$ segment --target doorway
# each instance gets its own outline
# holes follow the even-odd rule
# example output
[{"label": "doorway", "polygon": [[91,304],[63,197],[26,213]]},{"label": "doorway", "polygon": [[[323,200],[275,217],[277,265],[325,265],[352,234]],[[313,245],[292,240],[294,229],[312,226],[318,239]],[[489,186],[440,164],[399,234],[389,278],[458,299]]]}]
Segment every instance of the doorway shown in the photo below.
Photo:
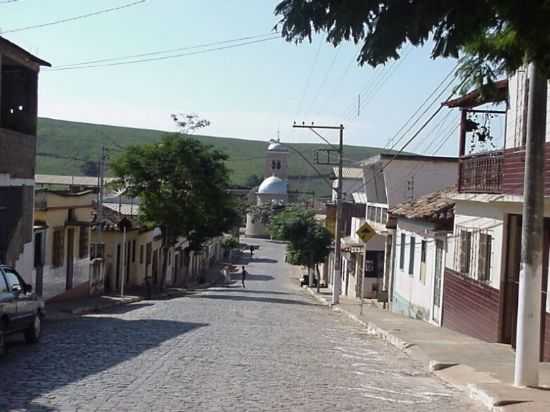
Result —
[{"label": "doorway", "polygon": [[[503,343],[511,344],[514,349],[516,345],[519,281],[521,258],[521,240],[522,218],[520,215],[509,215],[507,225],[508,229],[507,244],[507,254],[505,276],[503,287],[503,297],[502,328],[501,333]],[[550,244],[550,219],[545,218],[544,222],[543,245],[543,261],[542,276],[541,299],[541,334],[540,336],[541,346],[540,360],[550,360],[550,347],[545,355],[546,304],[547,300],[548,270]]]},{"label": "doorway", "polygon": [[435,259],[434,276],[433,299],[432,320],[438,324],[440,323],[441,315],[441,288],[442,280],[443,260],[444,242],[439,239],[435,241],[436,250],[435,248]]},{"label": "doorway", "polygon": [[73,285],[74,265],[74,232],[75,232],[74,228],[69,228],[67,231],[67,244],[66,267],[66,290],[72,289]]}]

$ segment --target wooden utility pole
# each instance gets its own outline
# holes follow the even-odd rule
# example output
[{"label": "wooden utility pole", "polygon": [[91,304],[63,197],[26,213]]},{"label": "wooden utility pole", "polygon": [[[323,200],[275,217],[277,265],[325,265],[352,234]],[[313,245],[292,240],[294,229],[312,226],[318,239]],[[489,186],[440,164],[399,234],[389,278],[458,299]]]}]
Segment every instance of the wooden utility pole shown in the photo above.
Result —
[{"label": "wooden utility pole", "polygon": [[[304,128],[309,129],[329,145],[333,149],[324,149],[317,152],[326,152],[327,156],[327,161],[323,163],[317,159],[317,164],[332,165],[338,165],[338,180],[336,206],[335,239],[335,261],[333,277],[332,300],[332,304],[338,304],[341,288],[341,235],[343,222],[342,221],[342,197],[343,151],[343,139],[344,127],[342,124],[338,126],[321,126],[313,124],[309,125],[303,123],[300,125],[294,123],[293,128]],[[339,142],[338,146],[334,146],[325,138],[316,131],[316,129],[335,130],[339,130]],[[335,152],[339,155],[337,162],[331,161],[330,156],[331,152]]]},{"label": "wooden utility pole", "polygon": [[539,379],[538,373],[540,354],[541,311],[541,297],[543,254],[544,213],[544,147],[546,131],[547,79],[537,67],[536,62],[531,62],[527,71],[530,81],[528,104],[526,155],[524,179],[524,193],[522,231],[521,250],[521,266],[519,280],[516,351],[514,382],[515,386],[537,386]]}]

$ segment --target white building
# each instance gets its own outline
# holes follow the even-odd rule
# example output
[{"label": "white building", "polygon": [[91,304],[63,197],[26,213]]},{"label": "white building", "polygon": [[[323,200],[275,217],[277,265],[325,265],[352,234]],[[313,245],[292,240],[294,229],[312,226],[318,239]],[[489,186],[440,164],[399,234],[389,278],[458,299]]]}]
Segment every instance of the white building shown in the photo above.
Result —
[{"label": "white building", "polygon": [[423,195],[448,188],[456,183],[458,172],[458,159],[451,157],[428,156],[409,154],[380,154],[362,162],[364,173],[367,206],[366,211],[366,222],[375,230],[376,234],[367,244],[367,251],[372,252],[377,261],[383,261],[383,265],[378,265],[378,271],[377,275],[381,280],[383,291],[389,292],[390,286],[388,275],[394,252],[396,240],[392,229],[386,227],[388,219],[388,210],[405,201],[414,200]]},{"label": "white building", "polygon": [[389,280],[392,311],[414,318],[427,321],[439,325],[441,321],[441,310],[443,275],[447,235],[453,231],[453,209],[454,203],[448,196],[448,192],[441,191],[420,197],[416,201],[405,202],[390,210],[390,218],[387,226],[394,228],[395,232],[395,259],[388,265],[390,269]]},{"label": "white building", "polygon": [[[288,200],[288,149],[278,141],[272,140],[267,149],[264,168],[264,179],[255,193],[256,203],[257,207],[273,206],[286,204]],[[256,215],[252,212],[248,212],[246,224],[246,236],[255,237],[264,237],[268,235],[268,228],[261,218]]]}]

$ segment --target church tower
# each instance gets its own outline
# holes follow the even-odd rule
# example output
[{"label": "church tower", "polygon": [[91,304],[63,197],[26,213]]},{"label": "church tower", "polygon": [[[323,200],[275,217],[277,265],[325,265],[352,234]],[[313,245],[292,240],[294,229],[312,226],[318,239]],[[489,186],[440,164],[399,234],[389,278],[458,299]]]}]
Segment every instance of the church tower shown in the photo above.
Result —
[{"label": "church tower", "polygon": [[288,178],[288,148],[281,144],[279,139],[272,139],[268,147],[266,154],[264,170],[264,179],[273,176],[279,177],[280,179],[287,180]]}]

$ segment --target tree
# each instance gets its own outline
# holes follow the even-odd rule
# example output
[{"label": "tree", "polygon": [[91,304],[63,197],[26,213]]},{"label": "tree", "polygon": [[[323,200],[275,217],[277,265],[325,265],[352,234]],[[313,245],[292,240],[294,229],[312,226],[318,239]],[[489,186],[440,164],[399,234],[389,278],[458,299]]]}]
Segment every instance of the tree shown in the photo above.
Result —
[{"label": "tree", "polygon": [[180,133],[186,135],[192,134],[196,130],[207,127],[211,124],[209,120],[205,119],[201,119],[197,114],[189,113],[180,113],[178,114],[172,114],[171,116],[173,120],[177,125],[180,129]]},{"label": "tree", "polygon": [[221,234],[238,224],[238,213],[233,206],[233,200],[226,190],[229,186],[228,172],[225,166],[226,155],[194,139],[183,139],[178,135],[168,135],[158,144],[130,146],[112,165],[113,171],[121,180],[121,184],[130,196],[139,196],[141,200],[140,217],[144,223],[161,228],[163,253],[161,287],[163,287],[166,274],[168,248],[174,245],[178,237],[183,236],[190,242],[185,254],[192,250],[200,250],[204,241]]},{"label": "tree", "polygon": [[458,57],[461,52],[478,61],[476,67],[478,80],[490,80],[495,75],[505,70],[514,71],[526,62],[536,61],[543,72],[550,75],[550,38],[547,27],[550,16],[550,3],[542,0],[523,2],[515,0],[447,0],[433,1],[413,0],[409,1],[395,0],[352,0],[348,1],[334,0],[283,0],[275,7],[275,15],[280,16],[281,34],[288,41],[301,42],[308,38],[311,42],[312,33],[327,32],[327,42],[337,46],[344,41],[352,41],[356,44],[362,44],[357,63],[375,66],[386,63],[389,59],[398,59],[401,48],[408,42],[417,47],[433,39],[432,58],[445,57]]},{"label": "tree", "polygon": [[246,186],[251,187],[255,187],[260,185],[262,181],[262,180],[258,175],[254,174],[252,174],[246,179],[245,184]]},{"label": "tree", "polygon": [[85,176],[98,176],[99,173],[98,162],[96,161],[87,160],[81,165],[80,169],[81,173]]},{"label": "tree", "polygon": [[[324,262],[330,251],[330,247],[332,242],[332,236],[329,230],[314,219],[314,212],[302,207],[290,207],[276,215],[272,218],[271,233],[274,239],[284,240],[290,242],[287,246],[288,262],[295,265],[302,265],[307,267],[310,274],[310,286],[312,283],[311,269],[315,268],[318,273],[317,264]],[[320,282],[318,275],[318,287]]]}]

